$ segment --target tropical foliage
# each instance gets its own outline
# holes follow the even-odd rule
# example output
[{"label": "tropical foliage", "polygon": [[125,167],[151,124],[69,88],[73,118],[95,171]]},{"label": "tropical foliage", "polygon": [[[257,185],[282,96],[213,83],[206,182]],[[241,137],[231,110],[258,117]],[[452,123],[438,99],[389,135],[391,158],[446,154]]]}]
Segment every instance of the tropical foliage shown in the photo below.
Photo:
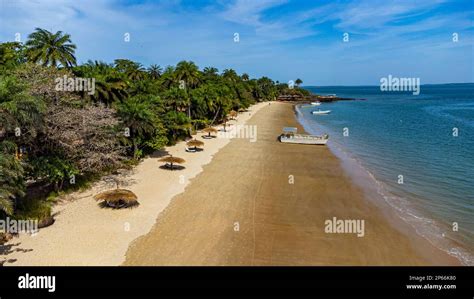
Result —
[{"label": "tropical foliage", "polygon": [[71,44],[70,34],[63,34],[62,30],[53,34],[47,30],[39,28],[36,28],[35,32],[30,34],[26,43],[28,57],[35,63],[40,63],[44,66],[50,66],[57,67],[58,63],[65,67],[69,67],[76,64],[76,60],[74,53],[77,45]]},{"label": "tropical foliage", "polygon": [[[74,46],[69,35],[60,31],[53,33],[37,27],[24,44],[15,42],[0,43],[0,215],[31,215],[28,207],[33,207],[43,215],[49,215],[49,204],[45,200],[48,196],[74,187],[75,182],[88,180],[137,162],[144,156],[165,146],[190,137],[198,129],[227,121],[229,113],[245,109],[256,102],[273,100],[282,93],[302,93],[306,92],[296,87],[290,90],[286,84],[277,84],[268,77],[252,78],[247,74],[240,75],[232,69],[219,70],[213,67],[199,68],[193,61],[181,61],[175,66],[162,67],[156,64],[146,67],[137,62],[126,59],[117,59],[111,63],[92,60],[77,66]],[[93,90],[77,88],[68,91],[58,88],[57,81],[64,78],[75,83],[78,78],[93,80]]]}]

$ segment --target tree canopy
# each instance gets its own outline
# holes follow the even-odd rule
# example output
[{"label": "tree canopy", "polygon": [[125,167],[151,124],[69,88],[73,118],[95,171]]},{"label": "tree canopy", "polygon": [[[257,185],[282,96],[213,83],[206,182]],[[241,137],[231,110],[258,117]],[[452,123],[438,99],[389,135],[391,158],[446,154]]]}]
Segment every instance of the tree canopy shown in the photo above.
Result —
[{"label": "tree canopy", "polygon": [[[125,58],[116,59],[112,63],[90,60],[78,66],[75,55],[76,47],[69,34],[59,31],[54,33],[37,27],[25,43],[11,42],[0,44],[0,216],[19,212],[38,190],[46,190],[42,197],[34,199],[44,201],[49,192],[57,192],[72,187],[76,179],[87,181],[137,162],[144,156],[173,143],[190,137],[195,130],[226,121],[229,113],[245,109],[254,103],[276,99],[283,92],[305,92],[297,87],[291,90],[284,84],[277,84],[268,77],[252,78],[246,73],[239,75],[234,69],[228,68],[221,72],[211,65],[200,69],[194,62],[183,60],[172,66],[162,67],[156,63],[146,67],[139,63]],[[86,82],[91,82],[92,89],[86,89]],[[298,79],[297,84],[303,83]]]}]

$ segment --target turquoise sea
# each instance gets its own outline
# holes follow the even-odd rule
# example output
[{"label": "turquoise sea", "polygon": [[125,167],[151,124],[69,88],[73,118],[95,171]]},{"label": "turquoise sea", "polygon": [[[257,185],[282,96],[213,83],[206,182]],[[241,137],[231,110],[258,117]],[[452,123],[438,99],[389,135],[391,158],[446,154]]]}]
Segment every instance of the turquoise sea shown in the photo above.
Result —
[{"label": "turquoise sea", "polygon": [[382,92],[378,86],[338,87],[304,87],[315,94],[335,94],[340,97],[358,98],[363,100],[324,103],[320,106],[321,110],[331,110],[330,115],[312,115],[311,111],[318,108],[305,105],[298,107],[299,120],[307,131],[314,134],[326,133],[330,135],[329,147],[341,158],[351,160],[370,177],[370,182],[380,195],[381,200],[385,200],[401,218],[415,228],[417,233],[425,237],[435,245],[461,260],[463,264],[474,265],[474,84],[445,84],[441,85],[422,85],[420,95],[414,95],[409,92]]}]

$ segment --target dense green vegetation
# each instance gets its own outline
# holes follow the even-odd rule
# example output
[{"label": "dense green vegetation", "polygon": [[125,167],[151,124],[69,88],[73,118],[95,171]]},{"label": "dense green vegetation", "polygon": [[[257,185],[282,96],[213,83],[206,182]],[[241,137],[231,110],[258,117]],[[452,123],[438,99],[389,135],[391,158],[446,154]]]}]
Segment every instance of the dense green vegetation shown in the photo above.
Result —
[{"label": "dense green vegetation", "polygon": [[[162,67],[154,64],[146,68],[139,63],[125,59],[117,59],[112,63],[92,61],[77,66],[74,46],[69,35],[61,32],[52,33],[38,27],[24,44],[13,42],[0,44],[0,217],[44,217],[48,215],[48,196],[83,184],[106,173],[131,165],[147,154],[188,137],[196,130],[225,121],[230,111],[244,109],[257,102],[273,100],[282,93],[306,93],[297,87],[289,89],[287,84],[279,84],[266,77],[252,79],[246,74],[239,75],[232,68],[220,72],[214,67],[206,67],[201,70],[192,61],[181,61],[175,66]],[[94,89],[77,88],[77,82],[70,91],[62,88],[75,78],[95,79]],[[65,78],[67,84],[57,82]]]}]

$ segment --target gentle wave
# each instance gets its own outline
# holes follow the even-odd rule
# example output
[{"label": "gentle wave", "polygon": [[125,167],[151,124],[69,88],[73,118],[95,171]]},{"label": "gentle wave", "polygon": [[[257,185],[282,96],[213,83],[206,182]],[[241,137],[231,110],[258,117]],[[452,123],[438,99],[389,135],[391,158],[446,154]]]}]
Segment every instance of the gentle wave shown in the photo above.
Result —
[{"label": "gentle wave", "polygon": [[451,119],[460,123],[465,124],[471,127],[474,127],[474,120],[461,117],[457,115],[453,115],[453,114],[448,112],[455,111],[460,111],[464,112],[469,111],[474,111],[474,106],[469,104],[459,104],[455,107],[451,106],[432,106],[424,107],[424,111],[428,112],[434,116],[446,118]]},{"label": "gentle wave", "polygon": [[[339,143],[332,141],[327,145],[330,149],[338,158],[355,166],[367,175],[370,181],[360,184],[363,187],[372,186],[386,203],[395,211],[397,216],[412,227],[416,233],[424,238],[434,246],[444,251],[450,255],[456,258],[464,265],[474,266],[474,255],[460,246],[455,245],[456,242],[444,233],[441,225],[434,220],[423,216],[410,202],[407,198],[395,195],[390,192],[385,184],[376,178],[376,176],[365,167],[360,159],[358,159]],[[309,134],[322,134],[321,125],[318,129],[314,127],[315,122],[311,120],[306,119],[299,106],[296,106],[297,116],[298,121]]]}]

